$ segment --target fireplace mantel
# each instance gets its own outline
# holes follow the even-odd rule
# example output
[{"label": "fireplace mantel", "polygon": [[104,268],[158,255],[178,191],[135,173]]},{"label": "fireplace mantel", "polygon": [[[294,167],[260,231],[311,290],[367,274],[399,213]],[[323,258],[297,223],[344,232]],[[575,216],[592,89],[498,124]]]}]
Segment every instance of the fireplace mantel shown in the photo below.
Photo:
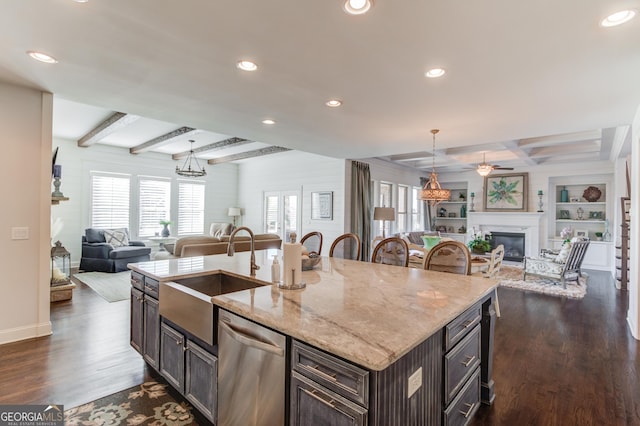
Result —
[{"label": "fireplace mantel", "polygon": [[540,243],[543,239],[542,232],[543,232],[542,221],[545,213],[531,212],[468,212],[468,221],[467,225],[469,230],[475,229],[485,232],[520,232],[525,233],[525,256],[537,256],[540,249]]}]

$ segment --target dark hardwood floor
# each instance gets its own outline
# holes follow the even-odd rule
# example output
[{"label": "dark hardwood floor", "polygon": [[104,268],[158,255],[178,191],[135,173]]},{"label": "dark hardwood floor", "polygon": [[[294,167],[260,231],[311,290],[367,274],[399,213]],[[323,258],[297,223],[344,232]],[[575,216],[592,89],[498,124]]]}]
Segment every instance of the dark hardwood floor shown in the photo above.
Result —
[{"label": "dark hardwood floor", "polygon": [[[582,301],[528,293],[508,288],[499,288],[500,305],[502,316],[497,322],[495,332],[494,376],[496,399],[492,407],[481,406],[472,425],[640,425],[640,364],[637,353],[639,346],[630,334],[626,323],[627,293],[616,290],[613,283],[606,273],[590,271],[587,295]],[[78,284],[72,301],[54,303],[50,309],[54,331],[52,336],[0,346],[0,404],[15,403],[61,403],[70,408],[136,385],[152,377],[141,358],[129,345],[129,301],[108,303],[83,284]]]},{"label": "dark hardwood floor", "polygon": [[610,274],[589,270],[587,294],[582,301],[530,293],[499,287],[499,298],[502,317],[496,321],[495,336],[494,374],[496,399],[492,407],[481,406],[472,425],[640,425],[640,361],[638,357],[639,342],[632,337],[626,322],[628,293],[616,290]]},{"label": "dark hardwood floor", "polygon": [[77,287],[73,293],[73,300],[51,303],[51,319],[54,333],[50,336],[0,346],[0,404],[16,403],[21,404],[63,404],[68,409],[141,383],[150,376],[143,359],[129,346],[129,300],[108,303],[87,286],[76,281]]}]

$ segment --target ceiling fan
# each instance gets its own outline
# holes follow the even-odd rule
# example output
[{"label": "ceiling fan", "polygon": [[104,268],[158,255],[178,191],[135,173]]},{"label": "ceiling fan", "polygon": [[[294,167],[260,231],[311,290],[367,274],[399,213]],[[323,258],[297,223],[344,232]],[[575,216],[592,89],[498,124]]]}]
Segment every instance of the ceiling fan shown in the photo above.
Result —
[{"label": "ceiling fan", "polygon": [[483,153],[483,162],[479,164],[478,165],[476,169],[477,173],[484,177],[488,176],[493,170],[513,170],[513,168],[511,167],[501,167],[498,165],[493,165],[486,163],[485,155],[487,154]]}]

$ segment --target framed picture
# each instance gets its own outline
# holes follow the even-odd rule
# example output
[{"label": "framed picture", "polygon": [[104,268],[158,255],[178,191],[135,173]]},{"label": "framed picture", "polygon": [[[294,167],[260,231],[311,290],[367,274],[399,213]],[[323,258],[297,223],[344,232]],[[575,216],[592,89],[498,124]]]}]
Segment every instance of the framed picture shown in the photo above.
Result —
[{"label": "framed picture", "polygon": [[603,217],[603,212],[601,211],[590,211],[589,214],[589,219],[592,219],[601,220],[605,217]]},{"label": "framed picture", "polygon": [[527,211],[528,191],[528,173],[511,173],[513,174],[490,175],[485,177],[484,183],[485,191],[485,211]]},{"label": "framed picture", "polygon": [[570,219],[570,211],[568,210],[560,210],[560,219]]},{"label": "framed picture", "polygon": [[589,237],[589,235],[588,230],[575,229],[574,233],[574,237],[590,238]]},{"label": "framed picture", "polygon": [[332,198],[333,194],[330,190],[325,192],[311,192],[311,219],[318,220],[332,220],[333,218]]}]

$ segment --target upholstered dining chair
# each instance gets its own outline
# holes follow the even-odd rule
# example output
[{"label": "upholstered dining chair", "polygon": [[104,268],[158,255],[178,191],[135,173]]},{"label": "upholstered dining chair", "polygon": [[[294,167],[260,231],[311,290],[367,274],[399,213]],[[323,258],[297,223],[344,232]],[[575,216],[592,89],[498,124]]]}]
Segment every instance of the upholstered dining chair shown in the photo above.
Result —
[{"label": "upholstered dining chair", "polygon": [[300,241],[300,242],[308,251],[310,254],[313,253],[320,255],[322,249],[323,237],[321,233],[316,231],[305,234]]},{"label": "upholstered dining chair", "polygon": [[360,260],[361,242],[358,235],[351,233],[345,233],[335,239],[330,248],[329,257],[335,257],[353,260]]},{"label": "upholstered dining chair", "polygon": [[398,237],[390,237],[382,240],[375,246],[371,260],[372,263],[377,263],[391,265],[402,266],[407,267],[409,259],[409,251],[407,243],[402,239]]},{"label": "upholstered dining chair", "polygon": [[471,258],[470,251],[464,243],[457,241],[444,241],[435,245],[427,254],[424,265],[424,269],[427,270],[453,273],[465,275],[470,275],[471,267]]}]

